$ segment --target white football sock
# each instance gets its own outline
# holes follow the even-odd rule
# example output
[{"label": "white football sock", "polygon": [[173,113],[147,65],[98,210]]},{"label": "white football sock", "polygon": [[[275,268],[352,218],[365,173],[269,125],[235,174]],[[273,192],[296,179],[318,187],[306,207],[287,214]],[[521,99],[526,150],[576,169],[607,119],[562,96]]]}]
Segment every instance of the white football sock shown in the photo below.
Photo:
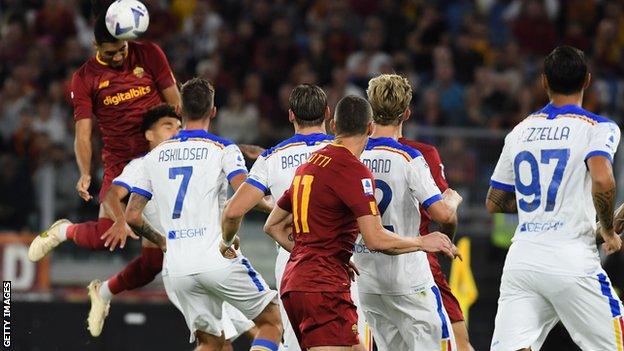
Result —
[{"label": "white football sock", "polygon": [[64,223],[59,226],[59,236],[58,236],[61,241],[66,241],[67,239],[67,228],[72,224],[68,223]]},{"label": "white football sock", "polygon": [[113,295],[108,286],[108,281],[104,281],[100,287],[99,291],[98,292],[101,298],[105,300],[106,301],[110,301],[114,295]]}]

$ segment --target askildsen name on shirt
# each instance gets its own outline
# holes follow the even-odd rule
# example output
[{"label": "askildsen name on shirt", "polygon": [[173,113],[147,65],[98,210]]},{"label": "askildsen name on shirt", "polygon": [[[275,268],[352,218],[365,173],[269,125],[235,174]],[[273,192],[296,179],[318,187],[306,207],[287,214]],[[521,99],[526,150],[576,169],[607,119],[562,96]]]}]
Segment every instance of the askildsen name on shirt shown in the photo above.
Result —
[{"label": "askildsen name on shirt", "polygon": [[166,149],[159,151],[158,162],[168,162],[177,161],[194,160],[198,160],[207,159],[209,154],[209,149],[205,147],[195,147],[197,148]]}]

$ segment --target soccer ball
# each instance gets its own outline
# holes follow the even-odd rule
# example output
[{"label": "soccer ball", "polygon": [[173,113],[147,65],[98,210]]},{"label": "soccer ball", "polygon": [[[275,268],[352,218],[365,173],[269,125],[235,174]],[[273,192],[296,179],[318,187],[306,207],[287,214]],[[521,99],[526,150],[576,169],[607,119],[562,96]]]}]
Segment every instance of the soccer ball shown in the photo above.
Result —
[{"label": "soccer ball", "polygon": [[111,35],[120,40],[132,40],[137,38],[147,30],[149,23],[149,14],[144,4],[136,0],[116,0],[108,7],[105,18],[107,28]]}]

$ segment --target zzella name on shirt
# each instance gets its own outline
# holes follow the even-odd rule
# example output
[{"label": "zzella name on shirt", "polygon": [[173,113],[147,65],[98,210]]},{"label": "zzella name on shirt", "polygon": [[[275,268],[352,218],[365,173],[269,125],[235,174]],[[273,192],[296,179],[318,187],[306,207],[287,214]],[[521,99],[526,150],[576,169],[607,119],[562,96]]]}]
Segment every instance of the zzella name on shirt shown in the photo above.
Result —
[{"label": "zzella name on shirt", "polygon": [[566,126],[561,127],[557,126],[555,127],[530,127],[523,130],[521,138],[521,142],[548,141],[553,141],[568,140],[570,133],[570,128]]}]

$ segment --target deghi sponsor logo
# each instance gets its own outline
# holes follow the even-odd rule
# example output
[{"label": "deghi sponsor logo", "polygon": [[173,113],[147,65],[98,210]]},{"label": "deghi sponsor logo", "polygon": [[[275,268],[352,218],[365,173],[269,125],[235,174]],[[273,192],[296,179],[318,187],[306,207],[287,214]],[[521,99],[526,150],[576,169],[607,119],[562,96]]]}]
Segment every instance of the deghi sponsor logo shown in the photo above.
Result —
[{"label": "deghi sponsor logo", "polygon": [[105,97],[103,101],[104,105],[117,105],[122,102],[128,101],[129,100],[147,95],[151,92],[151,86],[141,86],[136,88],[132,88],[125,92],[120,92],[114,95],[109,95]]}]

